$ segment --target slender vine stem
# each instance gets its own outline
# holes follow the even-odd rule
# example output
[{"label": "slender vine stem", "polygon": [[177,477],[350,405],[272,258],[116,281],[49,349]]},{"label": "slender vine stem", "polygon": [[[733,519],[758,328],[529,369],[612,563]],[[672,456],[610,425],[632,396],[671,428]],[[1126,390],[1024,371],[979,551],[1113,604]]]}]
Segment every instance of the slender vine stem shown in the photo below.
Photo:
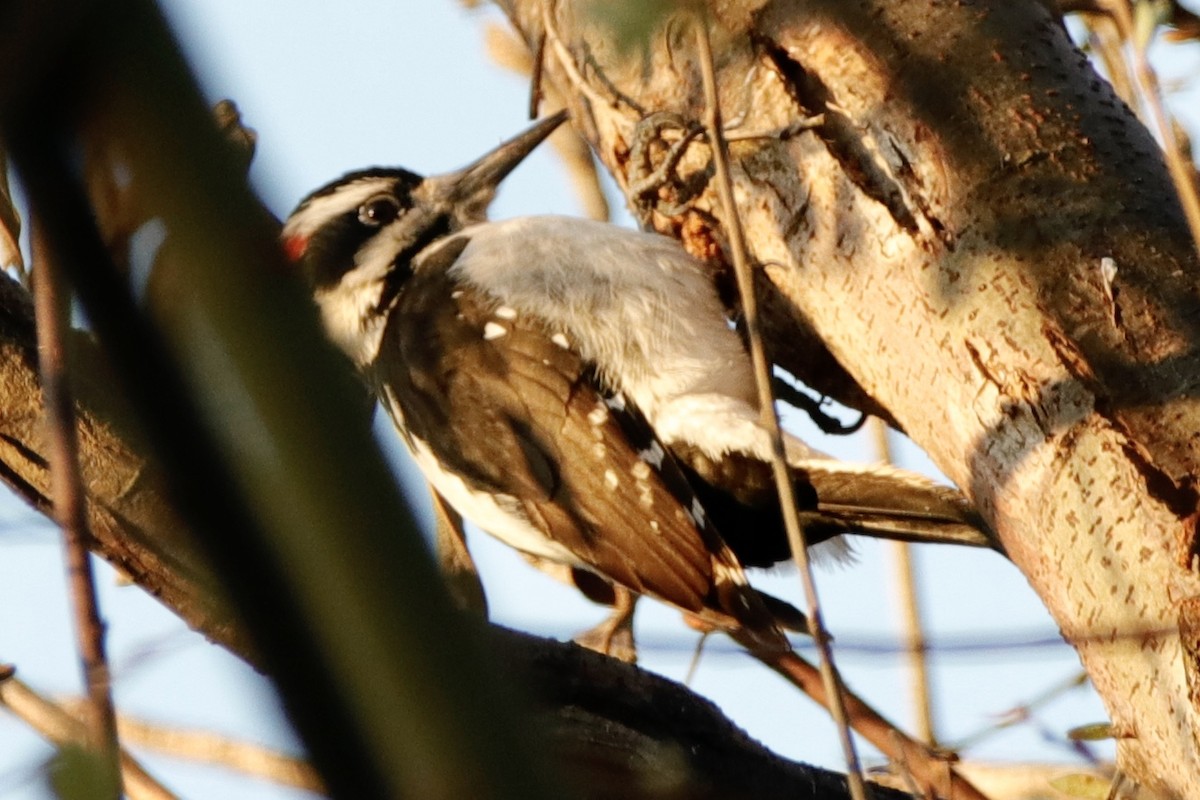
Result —
[{"label": "slender vine stem", "polygon": [[[931,747],[937,744],[927,656],[929,649],[925,634],[910,543],[901,541],[888,542],[893,562],[893,571],[896,581],[896,604],[902,616],[904,651],[910,670],[913,708],[919,738]],[[880,461],[891,465],[893,461],[886,423],[874,416],[870,424],[877,454]]]},{"label": "slender vine stem", "polygon": [[69,301],[62,293],[60,281],[43,240],[39,225],[34,224],[32,231],[34,280],[34,301],[39,343],[39,358],[46,412],[51,486],[55,518],[62,530],[77,642],[87,694],[89,709],[87,730],[90,749],[110,767],[114,778],[114,800],[120,795],[119,747],[109,668],[104,643],[104,624],[100,616],[88,545],[92,537],[88,528],[85,493],[80,472],[73,397],[68,381],[67,336],[69,329]]},{"label": "slender vine stem", "polygon": [[817,591],[811,568],[804,531],[801,525],[773,394],[770,366],[765,354],[752,273],[748,260],[747,249],[734,197],[716,81],[714,62],[706,16],[698,13],[694,18],[705,98],[705,124],[714,162],[716,186],[721,205],[742,307],[743,316],[748,334],[762,421],[771,438],[773,472],[793,558],[799,571],[806,599],[810,632],[818,648],[820,672],[829,699],[827,707],[836,725],[847,768],[849,789],[853,800],[866,800],[869,796],[859,757],[849,730],[843,686],[837,671],[828,633],[823,623]]}]

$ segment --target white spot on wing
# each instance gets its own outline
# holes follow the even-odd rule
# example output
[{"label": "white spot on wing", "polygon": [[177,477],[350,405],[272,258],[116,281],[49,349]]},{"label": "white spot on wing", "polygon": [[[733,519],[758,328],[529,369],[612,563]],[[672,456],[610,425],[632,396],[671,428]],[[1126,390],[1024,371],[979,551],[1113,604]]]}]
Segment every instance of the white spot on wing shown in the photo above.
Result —
[{"label": "white spot on wing", "polygon": [[644,460],[640,460],[632,466],[631,471],[634,478],[641,481],[647,480],[649,477],[651,472],[649,464]]},{"label": "white spot on wing", "polygon": [[615,472],[611,469],[606,469],[604,475],[605,483],[609,489],[615,490],[619,485],[619,479]]},{"label": "white spot on wing", "polygon": [[464,294],[464,290],[460,289],[452,291],[450,295],[451,299],[458,299]]},{"label": "white spot on wing", "polygon": [[552,342],[563,349],[570,349],[570,343],[564,334],[560,332],[557,332],[550,337]]},{"label": "white spot on wing", "polygon": [[598,442],[593,445],[592,450],[593,456],[598,460],[604,460],[607,456],[606,446],[602,442]]},{"label": "white spot on wing", "polygon": [[660,468],[664,459],[665,453],[661,445],[657,441],[653,441],[646,450],[639,451],[638,455],[642,460],[656,468]]},{"label": "white spot on wing", "polygon": [[1118,268],[1115,259],[1106,256],[1100,259],[1100,266],[1102,278],[1106,285],[1111,285],[1117,274]]},{"label": "white spot on wing", "polygon": [[658,521],[652,519],[650,522],[650,526],[653,531],[658,532],[660,529],[660,525]]},{"label": "white spot on wing", "polygon": [[607,406],[615,410],[624,411],[626,406],[624,397],[620,393],[606,399],[605,402]]},{"label": "white spot on wing", "polygon": [[609,416],[607,407],[602,403],[597,403],[596,407],[589,413],[587,418],[592,425],[598,427],[604,425],[607,421]]},{"label": "white spot on wing", "polygon": [[697,526],[703,526],[706,524],[705,519],[705,512],[698,499],[693,498],[690,511],[691,516]]},{"label": "white spot on wing", "polygon": [[508,332],[506,328],[494,322],[487,322],[484,328],[483,337],[486,340],[493,340],[505,336]]},{"label": "white spot on wing", "polygon": [[516,310],[509,306],[501,305],[495,309],[494,313],[496,317],[506,320],[514,320],[517,316]]},{"label": "white spot on wing", "polygon": [[649,484],[645,483],[641,483],[639,486],[639,504],[643,507],[647,509],[653,508],[654,502],[653,493]]}]

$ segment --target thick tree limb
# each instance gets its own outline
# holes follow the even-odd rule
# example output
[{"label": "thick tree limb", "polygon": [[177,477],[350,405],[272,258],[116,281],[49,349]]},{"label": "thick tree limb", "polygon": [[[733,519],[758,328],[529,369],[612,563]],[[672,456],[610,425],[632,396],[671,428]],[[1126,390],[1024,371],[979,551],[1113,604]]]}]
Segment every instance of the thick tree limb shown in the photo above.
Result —
[{"label": "thick tree limb", "polygon": [[[741,142],[731,153],[740,211],[762,272],[778,361],[817,388],[857,386],[890,414],[979,505],[1082,658],[1121,735],[1120,764],[1136,780],[1178,795],[1200,797],[1198,726],[1200,585],[1194,570],[1200,460],[1200,285],[1195,251],[1156,143],[1069,41],[1060,23],[1039,2],[950,4],[883,0],[736,0],[719,4],[722,105],[745,131],[784,130],[796,119],[823,112],[826,123],[814,132]],[[664,109],[696,122],[704,112],[694,54],[674,25],[655,33],[645,56],[619,51],[583,1],[502,0],[501,4],[528,43],[547,35],[545,78],[573,100],[572,113],[622,187],[635,183],[640,167],[630,157],[642,117]],[[703,256],[721,256],[720,213],[709,191],[678,216],[651,211],[646,219]],[[706,146],[697,141],[679,164],[684,183],[708,167]],[[820,338],[815,352],[801,333]]]},{"label": "thick tree limb", "polygon": [[[78,366],[76,411],[82,473],[88,489],[88,521],[94,551],[178,614],[191,628],[236,651],[248,651],[248,646],[223,609],[211,579],[186,543],[178,518],[166,502],[154,470],[139,453],[138,436],[105,374],[103,355],[91,340],[79,333],[72,342],[78,356],[72,360]],[[41,513],[50,515],[50,475],[46,458],[47,446],[43,406],[38,373],[33,311],[27,291],[6,275],[0,274],[0,419],[0,477],[18,495]]]}]

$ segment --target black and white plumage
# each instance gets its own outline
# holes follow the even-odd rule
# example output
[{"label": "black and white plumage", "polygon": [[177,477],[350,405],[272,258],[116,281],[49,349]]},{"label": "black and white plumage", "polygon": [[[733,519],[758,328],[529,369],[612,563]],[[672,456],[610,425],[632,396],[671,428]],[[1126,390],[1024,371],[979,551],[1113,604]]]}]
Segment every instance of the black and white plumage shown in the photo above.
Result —
[{"label": "black and white plumage", "polygon": [[597,374],[595,363],[583,356],[569,328],[508,304],[463,257],[482,226],[471,226],[502,176],[558,123],[546,121],[456,175],[424,179],[402,170],[374,170],[351,175],[305,199],[284,227],[284,246],[310,280],[325,327],[373,386],[429,482],[458,512],[504,542],[532,556],[595,574],[633,592],[657,597],[711,625],[739,633],[767,647],[787,646],[760,596],[749,587],[737,557],[721,539],[684,478],[639,412]]},{"label": "black and white plumage", "polygon": [[[327,331],[373,384],[430,483],[460,513],[503,541],[538,559],[596,573],[633,592],[653,594],[720,627],[743,625],[775,635],[745,583],[741,565],[766,566],[790,557],[770,476],[768,435],[759,421],[749,359],[739,335],[730,328],[709,273],[670,239],[595,222],[550,216],[483,223],[483,213],[499,180],[557,123],[550,120],[456,174],[425,179],[403,170],[371,170],[347,176],[305,199],[284,227],[285,246],[308,276]],[[902,470],[846,464],[815,452],[791,437],[787,448],[812,540],[857,531],[908,539],[989,545],[982,523],[959,493]]]},{"label": "black and white plumage", "polygon": [[[629,400],[647,419],[658,438],[680,462],[726,540],[747,566],[767,566],[790,557],[771,474],[769,434],[760,421],[750,361],[742,340],[729,325],[710,274],[672,239],[586,220],[541,215],[473,226],[448,240],[461,248],[452,270],[467,282],[500,299],[517,314],[536,317],[568,338],[584,359],[595,367],[603,384]],[[785,442],[799,497],[815,513],[808,515],[810,544],[847,532],[860,532],[898,539],[992,546],[982,520],[961,494],[914,473],[882,465],[851,464],[820,454],[792,435]]]}]

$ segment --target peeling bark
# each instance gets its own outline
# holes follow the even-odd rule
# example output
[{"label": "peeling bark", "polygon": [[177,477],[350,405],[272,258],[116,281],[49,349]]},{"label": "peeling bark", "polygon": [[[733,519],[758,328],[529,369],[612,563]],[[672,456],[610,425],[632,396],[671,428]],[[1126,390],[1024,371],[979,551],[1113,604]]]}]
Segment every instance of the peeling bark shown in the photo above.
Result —
[{"label": "peeling bark", "polygon": [[[858,389],[888,413],[980,507],[1080,655],[1120,734],[1119,765],[1136,781],[1174,795],[1200,797],[1194,648],[1181,645],[1180,625],[1190,632],[1200,585],[1193,569],[1200,451],[1200,282],[1196,254],[1155,141],[1076,49],[1042,3],[733,0],[715,5],[722,104],[733,133],[780,131],[809,114],[826,115],[814,131],[737,141],[731,147],[739,210],[766,286],[774,357],[815,388],[834,387],[853,403]],[[645,53],[620,52],[580,1],[500,0],[518,32],[532,43],[548,32],[544,73],[571,102],[573,117],[622,187],[637,185],[645,169],[631,158],[644,115],[669,110],[688,123],[702,119],[702,98],[688,26],[677,19],[655,34]],[[720,212],[711,193],[698,195],[681,214],[665,207],[709,162],[701,139],[689,146],[679,164],[680,185],[635,197],[646,223],[681,238],[694,253],[720,261]]]}]

